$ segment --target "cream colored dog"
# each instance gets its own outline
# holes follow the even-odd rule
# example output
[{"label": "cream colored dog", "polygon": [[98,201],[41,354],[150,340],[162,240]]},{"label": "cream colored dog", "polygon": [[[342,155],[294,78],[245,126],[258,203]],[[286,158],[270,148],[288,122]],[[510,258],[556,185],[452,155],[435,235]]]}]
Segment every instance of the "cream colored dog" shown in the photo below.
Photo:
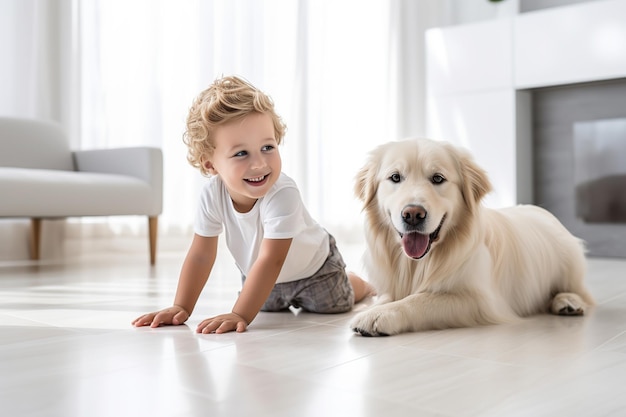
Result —
[{"label": "cream colored dog", "polygon": [[495,210],[481,206],[481,200],[492,188],[485,173],[465,151],[450,144],[423,139],[405,141],[388,143],[375,149],[357,176],[355,191],[364,204],[367,251],[364,258],[370,281],[377,289],[379,296],[378,304],[355,316],[350,325],[354,331],[365,336],[391,335],[405,332],[510,322],[529,315],[545,312],[562,315],[581,315],[594,302],[583,283],[586,267],[583,243],[570,234],[554,216],[539,207],[527,205]]}]

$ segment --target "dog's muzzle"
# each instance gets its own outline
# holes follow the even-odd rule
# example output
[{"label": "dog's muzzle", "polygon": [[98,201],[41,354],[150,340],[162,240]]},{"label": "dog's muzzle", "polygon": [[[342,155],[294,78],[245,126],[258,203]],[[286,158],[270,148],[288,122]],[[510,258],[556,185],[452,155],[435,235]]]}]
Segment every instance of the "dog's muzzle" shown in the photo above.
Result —
[{"label": "dog's muzzle", "polygon": [[435,231],[429,234],[423,232],[424,227],[428,214],[425,208],[419,205],[408,205],[403,210],[401,214],[405,232],[399,232],[401,239],[403,248],[406,255],[414,259],[420,259],[426,255],[429,251],[433,242],[437,241],[446,216],[444,215]]}]

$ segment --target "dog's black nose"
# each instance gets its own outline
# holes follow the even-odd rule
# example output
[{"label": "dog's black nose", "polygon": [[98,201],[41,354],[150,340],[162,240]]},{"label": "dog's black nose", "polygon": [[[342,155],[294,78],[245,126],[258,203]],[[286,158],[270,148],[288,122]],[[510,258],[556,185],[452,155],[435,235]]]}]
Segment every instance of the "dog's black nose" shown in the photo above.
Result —
[{"label": "dog's black nose", "polygon": [[409,225],[416,226],[422,223],[426,219],[427,215],[427,211],[423,206],[419,205],[406,205],[403,210],[401,214],[404,222]]}]

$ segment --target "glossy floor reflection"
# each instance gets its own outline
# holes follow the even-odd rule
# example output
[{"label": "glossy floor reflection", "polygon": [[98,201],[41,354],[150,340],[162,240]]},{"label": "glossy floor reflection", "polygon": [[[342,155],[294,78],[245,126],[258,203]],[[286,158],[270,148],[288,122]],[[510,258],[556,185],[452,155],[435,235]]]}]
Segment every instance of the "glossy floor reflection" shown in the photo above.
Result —
[{"label": "glossy floor reflection", "polygon": [[[537,316],[516,324],[418,333],[382,338],[365,338],[352,334],[346,325],[354,313],[335,315],[261,313],[245,334],[196,335],[193,328],[202,318],[230,310],[239,288],[238,276],[229,259],[221,259],[188,326],[134,329],[129,322],[141,313],[170,305],[184,252],[161,254],[156,267],[150,268],[142,254],[101,254],[40,265],[0,263],[0,409],[5,416],[118,416],[388,416],[626,416],[624,380],[626,373],[626,260],[590,259],[588,283],[599,304],[585,317]],[[348,248],[349,257],[361,248]],[[355,310],[366,308],[370,300]]]}]

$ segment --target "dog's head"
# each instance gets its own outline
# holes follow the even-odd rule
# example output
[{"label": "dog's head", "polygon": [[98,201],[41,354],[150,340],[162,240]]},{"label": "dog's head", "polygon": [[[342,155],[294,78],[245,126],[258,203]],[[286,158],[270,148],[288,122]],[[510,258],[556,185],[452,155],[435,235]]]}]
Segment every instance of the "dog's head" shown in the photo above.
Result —
[{"label": "dog's head", "polygon": [[413,139],[404,141],[386,143],[373,150],[365,164],[358,173],[356,178],[355,193],[363,203],[370,227],[382,228],[395,235],[395,239],[400,242],[406,255],[419,260],[448,235],[457,229],[474,214],[480,201],[491,189],[491,185],[485,172],[477,165],[466,151],[447,143],[423,139]]}]

